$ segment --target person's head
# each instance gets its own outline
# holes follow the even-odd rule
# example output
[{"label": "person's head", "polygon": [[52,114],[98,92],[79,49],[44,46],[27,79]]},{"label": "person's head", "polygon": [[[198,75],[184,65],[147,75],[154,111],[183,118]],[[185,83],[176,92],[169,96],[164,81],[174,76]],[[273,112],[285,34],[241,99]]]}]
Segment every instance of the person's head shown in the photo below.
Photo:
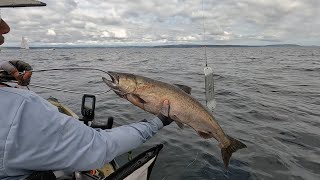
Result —
[{"label": "person's head", "polygon": [[3,34],[5,34],[9,32],[10,31],[10,27],[8,25],[4,20],[0,18],[0,44],[1,46],[4,42],[4,39]]}]

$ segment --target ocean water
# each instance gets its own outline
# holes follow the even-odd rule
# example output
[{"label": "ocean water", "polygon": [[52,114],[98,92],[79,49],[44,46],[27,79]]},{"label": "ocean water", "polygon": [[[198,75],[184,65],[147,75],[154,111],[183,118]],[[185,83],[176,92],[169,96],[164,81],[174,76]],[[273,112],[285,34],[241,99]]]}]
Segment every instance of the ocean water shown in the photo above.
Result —
[{"label": "ocean water", "polygon": [[[164,128],[143,145],[133,151],[133,156],[159,143],[165,144],[152,171],[151,180],[182,180],[233,179],[237,180],[246,179],[275,179],[284,180],[301,179],[316,180],[320,178],[320,48],[312,47],[277,48],[273,47],[235,48],[207,48],[208,65],[214,69],[215,91],[217,106],[213,114],[226,133],[244,142],[248,147],[233,154],[227,173],[224,168],[218,144],[214,139],[202,139],[191,128],[179,129],[175,123]],[[3,49],[0,54],[0,60],[23,60],[30,63],[35,70],[54,68],[77,67],[90,67],[99,69],[134,73],[170,83],[183,84],[192,87],[192,94],[196,99],[205,104],[203,69],[205,65],[204,48],[80,48],[78,49],[63,49],[47,50],[43,49],[19,50]],[[99,71],[85,70],[70,70],[66,71],[34,72],[31,82],[36,85],[93,94],[97,94],[109,90],[100,78],[107,75]],[[139,121],[145,118],[152,118],[152,115],[132,105],[112,92],[97,95],[96,114],[96,123],[103,123],[109,115],[115,118],[114,127]],[[80,115],[81,95],[29,86],[31,90],[36,92],[45,98],[53,95]],[[118,158],[120,163],[126,162],[127,154]]]}]

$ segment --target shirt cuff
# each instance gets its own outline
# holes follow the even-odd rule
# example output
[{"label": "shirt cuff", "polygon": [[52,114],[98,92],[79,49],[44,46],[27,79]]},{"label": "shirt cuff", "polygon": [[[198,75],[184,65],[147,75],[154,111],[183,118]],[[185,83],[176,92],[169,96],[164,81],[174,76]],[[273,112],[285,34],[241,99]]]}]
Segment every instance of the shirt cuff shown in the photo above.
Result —
[{"label": "shirt cuff", "polygon": [[13,66],[10,62],[6,62],[2,64],[0,69],[4,70],[9,74],[10,74],[14,71],[16,70],[15,66]]},{"label": "shirt cuff", "polygon": [[159,118],[155,116],[154,119],[147,121],[150,123],[154,124],[158,127],[158,131],[159,130],[164,127],[163,123],[162,122]]}]

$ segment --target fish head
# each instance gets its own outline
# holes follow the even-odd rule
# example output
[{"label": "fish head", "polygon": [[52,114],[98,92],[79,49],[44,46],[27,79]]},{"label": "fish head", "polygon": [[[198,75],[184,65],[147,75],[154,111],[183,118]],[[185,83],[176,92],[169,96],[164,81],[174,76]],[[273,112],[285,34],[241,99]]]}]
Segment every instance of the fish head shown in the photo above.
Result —
[{"label": "fish head", "polygon": [[121,97],[123,97],[127,94],[129,94],[134,93],[137,88],[137,83],[136,78],[135,76],[131,74],[123,73],[108,71],[107,73],[110,77],[112,79],[108,80],[107,78],[102,77],[102,79],[107,85],[109,87],[117,94]]}]

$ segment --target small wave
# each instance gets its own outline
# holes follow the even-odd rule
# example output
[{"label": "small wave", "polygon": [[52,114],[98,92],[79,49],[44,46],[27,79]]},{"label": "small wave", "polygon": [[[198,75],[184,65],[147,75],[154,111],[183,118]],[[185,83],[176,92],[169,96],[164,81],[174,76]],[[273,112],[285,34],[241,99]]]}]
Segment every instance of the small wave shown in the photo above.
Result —
[{"label": "small wave", "polygon": [[294,68],[292,67],[289,69],[294,70],[305,72],[312,72],[316,71],[316,72],[320,71],[320,68],[314,67],[316,68]]},{"label": "small wave", "polygon": [[219,91],[215,94],[217,95],[222,96],[237,96],[237,93],[236,93],[232,91],[225,90],[223,91]]},{"label": "small wave", "polygon": [[307,146],[301,142],[297,141],[299,140],[293,139],[288,139],[279,137],[275,137],[275,139],[276,139],[287,144],[290,144],[297,145],[303,148],[308,148],[308,146]]},{"label": "small wave", "polygon": [[62,59],[65,60],[72,60],[72,58],[67,56],[66,56]]},{"label": "small wave", "polygon": [[295,138],[298,137],[291,132],[288,132],[282,131],[284,132],[280,132],[279,134],[292,138]]},{"label": "small wave", "polygon": [[221,80],[225,79],[225,77],[219,74],[212,74],[214,75],[214,79],[217,80]]},{"label": "small wave", "polygon": [[319,174],[320,164],[319,162],[314,162],[318,160],[312,159],[306,159],[303,157],[294,156],[294,158],[296,161],[296,162],[309,171],[315,174]]},{"label": "small wave", "polygon": [[246,59],[254,60],[259,58],[253,57],[247,57]]}]

